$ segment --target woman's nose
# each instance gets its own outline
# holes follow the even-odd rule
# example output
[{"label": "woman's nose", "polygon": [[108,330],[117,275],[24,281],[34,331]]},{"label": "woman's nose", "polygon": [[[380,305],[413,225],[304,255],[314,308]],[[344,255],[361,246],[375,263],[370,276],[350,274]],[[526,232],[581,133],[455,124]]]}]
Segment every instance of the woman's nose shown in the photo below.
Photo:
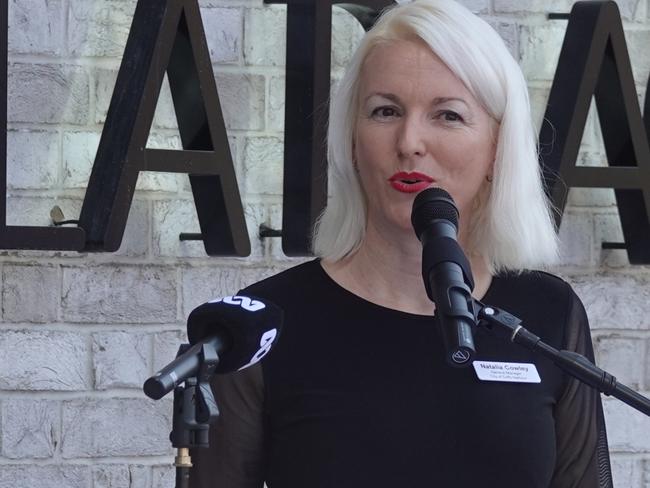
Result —
[{"label": "woman's nose", "polygon": [[398,155],[402,158],[408,158],[422,156],[426,153],[426,129],[423,123],[414,117],[405,117],[401,125],[398,136],[397,145]]}]

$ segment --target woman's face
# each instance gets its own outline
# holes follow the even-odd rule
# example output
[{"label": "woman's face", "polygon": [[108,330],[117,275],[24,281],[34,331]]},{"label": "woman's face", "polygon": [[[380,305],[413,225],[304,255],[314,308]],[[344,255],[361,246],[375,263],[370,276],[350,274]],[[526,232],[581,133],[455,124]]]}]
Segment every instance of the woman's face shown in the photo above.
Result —
[{"label": "woman's face", "polygon": [[451,194],[460,211],[461,230],[468,223],[473,201],[482,185],[487,184],[486,176],[491,175],[495,154],[497,124],[479,104],[465,86],[425,44],[419,41],[395,41],[375,46],[364,61],[360,77],[358,114],[354,139],[354,155],[362,186],[367,197],[368,223],[379,230],[393,232],[398,228],[412,233],[410,219],[412,203],[417,193],[430,186],[441,187]]}]

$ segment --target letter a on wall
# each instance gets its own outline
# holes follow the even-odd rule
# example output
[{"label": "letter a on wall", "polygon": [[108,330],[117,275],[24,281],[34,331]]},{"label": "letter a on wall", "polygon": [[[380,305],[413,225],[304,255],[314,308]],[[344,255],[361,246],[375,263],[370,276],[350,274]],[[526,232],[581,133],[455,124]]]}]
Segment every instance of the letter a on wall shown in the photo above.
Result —
[{"label": "letter a on wall", "polygon": [[[116,251],[120,246],[139,171],[177,172],[189,174],[202,236],[207,255],[250,255],[250,244],[233,164],[197,0],[139,0],[137,6],[82,209],[79,226],[86,231],[86,251]],[[148,149],[146,146],[165,72],[168,76],[182,144],[183,150]]]},{"label": "letter a on wall", "polygon": [[[624,245],[614,246],[625,248],[631,264],[650,264],[650,149],[647,132],[642,118],[619,10],[614,1],[602,2],[577,2],[572,9],[545,115],[545,122],[540,133],[540,141],[553,144],[550,154],[543,156],[546,189],[559,213],[556,220],[559,225],[570,187],[589,187],[614,188],[625,241]],[[593,95],[595,99],[609,167],[592,167],[576,166],[578,152]]]}]

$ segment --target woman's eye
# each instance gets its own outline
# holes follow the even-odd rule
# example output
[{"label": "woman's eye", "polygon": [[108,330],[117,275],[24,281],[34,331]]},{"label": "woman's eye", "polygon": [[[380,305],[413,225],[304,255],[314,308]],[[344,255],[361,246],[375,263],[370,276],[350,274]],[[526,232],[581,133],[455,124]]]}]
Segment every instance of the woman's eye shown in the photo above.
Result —
[{"label": "woman's eye", "polygon": [[396,109],[392,107],[388,107],[384,106],[385,107],[379,107],[373,110],[372,115],[372,116],[382,118],[389,118],[397,116],[398,114]]},{"label": "woman's eye", "polygon": [[441,113],[441,117],[446,121],[453,122],[462,122],[463,118],[457,113],[452,111],[445,111]]}]

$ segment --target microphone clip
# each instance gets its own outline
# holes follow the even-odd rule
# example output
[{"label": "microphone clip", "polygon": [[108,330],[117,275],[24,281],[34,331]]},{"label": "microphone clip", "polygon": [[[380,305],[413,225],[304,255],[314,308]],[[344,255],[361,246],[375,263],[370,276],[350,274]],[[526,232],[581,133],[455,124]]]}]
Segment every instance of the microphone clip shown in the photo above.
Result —
[{"label": "microphone clip", "polygon": [[[207,342],[201,345],[201,350],[198,355],[200,364],[198,374],[194,377],[188,377],[183,385],[179,385],[174,388],[173,429],[170,435],[172,446],[179,449],[184,448],[208,447],[208,434],[209,424],[215,422],[219,415],[218,407],[211,388],[210,382],[219,362],[219,358],[215,348],[211,343]],[[178,350],[177,357],[182,355],[192,346],[183,343]]]}]

